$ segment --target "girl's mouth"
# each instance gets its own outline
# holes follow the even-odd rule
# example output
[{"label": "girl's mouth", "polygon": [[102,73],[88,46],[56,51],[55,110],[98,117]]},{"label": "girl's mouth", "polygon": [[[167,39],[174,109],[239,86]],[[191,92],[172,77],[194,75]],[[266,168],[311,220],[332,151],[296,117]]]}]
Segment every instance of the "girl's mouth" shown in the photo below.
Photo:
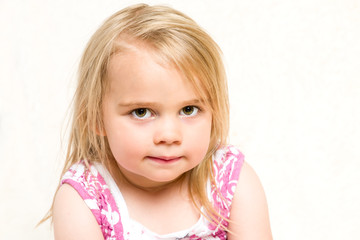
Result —
[{"label": "girl's mouth", "polygon": [[175,162],[181,159],[181,157],[173,156],[158,156],[156,157],[152,156],[148,156],[147,158],[153,161],[164,164],[169,163]]}]

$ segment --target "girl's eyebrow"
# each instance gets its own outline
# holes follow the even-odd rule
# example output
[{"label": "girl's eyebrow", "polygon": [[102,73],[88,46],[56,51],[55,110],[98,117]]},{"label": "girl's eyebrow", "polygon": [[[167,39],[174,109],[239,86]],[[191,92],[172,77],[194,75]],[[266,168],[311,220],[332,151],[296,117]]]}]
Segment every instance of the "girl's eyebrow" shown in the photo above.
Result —
[{"label": "girl's eyebrow", "polygon": [[194,105],[203,103],[204,101],[200,99],[193,99],[191,100],[190,100],[182,102],[182,105],[186,105],[184,106],[189,105]]},{"label": "girl's eyebrow", "polygon": [[[133,101],[135,102],[121,102],[117,105],[120,107],[125,107],[129,108],[130,107],[134,108],[139,107],[137,108],[144,107],[150,107],[148,106],[155,107],[159,107],[163,104],[155,102],[143,102],[141,101],[137,102]],[[193,99],[191,100],[187,100],[180,103],[179,105],[183,106],[200,104],[204,102],[203,100],[197,99]]]},{"label": "girl's eyebrow", "polygon": [[154,106],[156,107],[160,105],[159,103],[153,102],[122,102],[118,104],[118,106],[123,107],[135,107],[133,108],[139,107],[150,106]]}]

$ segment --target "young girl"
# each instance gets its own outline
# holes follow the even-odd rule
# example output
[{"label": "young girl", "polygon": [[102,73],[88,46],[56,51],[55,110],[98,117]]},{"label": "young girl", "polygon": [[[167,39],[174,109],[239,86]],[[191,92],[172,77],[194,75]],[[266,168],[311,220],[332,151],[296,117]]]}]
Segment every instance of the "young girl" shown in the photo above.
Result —
[{"label": "young girl", "polygon": [[99,28],[88,43],[80,64],[78,86],[75,94],[73,122],[66,161],[60,185],[55,197],[51,213],[56,239],[263,239],[271,239],[267,205],[262,187],[254,171],[245,163],[242,153],[236,148],[226,144],[228,129],[228,100],[225,73],[218,46],[193,20],[178,11],[162,6],[150,6],[141,4],[129,7],[114,14]]}]

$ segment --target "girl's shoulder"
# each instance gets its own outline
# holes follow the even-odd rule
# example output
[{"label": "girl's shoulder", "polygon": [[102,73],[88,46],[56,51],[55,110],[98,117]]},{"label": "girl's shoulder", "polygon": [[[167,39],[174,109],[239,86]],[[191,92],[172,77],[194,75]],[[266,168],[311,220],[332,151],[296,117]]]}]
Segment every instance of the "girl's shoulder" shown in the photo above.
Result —
[{"label": "girl's shoulder", "polygon": [[83,161],[71,166],[69,170],[64,174],[61,180],[61,185],[67,184],[71,186],[80,196],[87,206],[91,211],[102,231],[104,238],[117,236],[121,236],[123,231],[120,219],[120,214],[113,196],[110,191],[110,190],[103,177],[98,171],[95,165],[86,165]]},{"label": "girl's shoulder", "polygon": [[[244,156],[238,148],[230,145],[222,148],[217,151],[214,156],[214,176],[217,188],[212,191],[215,206],[221,210],[221,214],[230,220],[228,223],[225,219],[222,223],[231,231],[228,234],[228,239],[272,239],[266,199],[260,180],[253,169],[248,164],[244,162]],[[221,197],[217,194],[221,192]]]}]

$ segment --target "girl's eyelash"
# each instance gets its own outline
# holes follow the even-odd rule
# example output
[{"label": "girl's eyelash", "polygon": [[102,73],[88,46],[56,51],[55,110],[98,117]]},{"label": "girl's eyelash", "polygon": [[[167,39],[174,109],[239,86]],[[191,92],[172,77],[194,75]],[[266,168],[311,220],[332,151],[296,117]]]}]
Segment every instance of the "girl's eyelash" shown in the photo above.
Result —
[{"label": "girl's eyelash", "polygon": [[197,108],[200,113],[202,111],[202,107],[201,107],[197,105],[189,105],[185,107],[189,107],[188,106]]},{"label": "girl's eyelash", "polygon": [[196,105],[193,105],[193,107],[196,107],[200,113],[202,110],[202,108]]}]

